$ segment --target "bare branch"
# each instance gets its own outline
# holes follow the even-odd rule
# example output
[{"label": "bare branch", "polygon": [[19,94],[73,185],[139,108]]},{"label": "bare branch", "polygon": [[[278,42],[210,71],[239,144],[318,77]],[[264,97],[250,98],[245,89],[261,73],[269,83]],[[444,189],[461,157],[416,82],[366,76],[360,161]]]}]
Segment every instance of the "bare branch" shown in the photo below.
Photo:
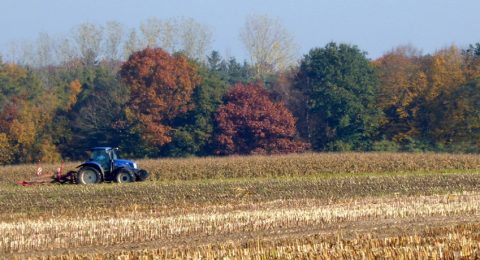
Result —
[{"label": "bare branch", "polygon": [[266,16],[256,15],[252,15],[247,17],[245,25],[240,34],[241,39],[246,49],[250,56],[252,62],[256,67],[257,76],[262,76],[266,74],[286,69],[295,62],[297,46],[292,36],[278,19],[273,19]]}]

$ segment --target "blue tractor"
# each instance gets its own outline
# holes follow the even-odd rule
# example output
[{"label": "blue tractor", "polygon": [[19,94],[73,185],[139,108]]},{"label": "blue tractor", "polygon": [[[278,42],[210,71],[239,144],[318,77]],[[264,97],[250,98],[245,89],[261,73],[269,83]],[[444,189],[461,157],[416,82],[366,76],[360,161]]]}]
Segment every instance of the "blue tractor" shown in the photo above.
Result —
[{"label": "blue tractor", "polygon": [[144,181],[148,176],[148,172],[142,169],[139,169],[136,163],[128,160],[119,159],[116,153],[117,148],[105,147],[97,147],[89,149],[89,159],[77,167],[80,169],[76,172],[75,181],[79,184],[93,184],[103,182],[105,181],[110,182],[114,181],[118,183],[126,183],[138,181]]}]

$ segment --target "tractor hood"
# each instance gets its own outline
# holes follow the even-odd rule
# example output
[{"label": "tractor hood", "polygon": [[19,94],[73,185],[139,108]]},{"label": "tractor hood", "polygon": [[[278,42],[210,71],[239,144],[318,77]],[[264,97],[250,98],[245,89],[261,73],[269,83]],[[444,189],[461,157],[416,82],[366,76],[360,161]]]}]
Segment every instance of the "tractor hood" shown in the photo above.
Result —
[{"label": "tractor hood", "polygon": [[137,169],[137,164],[134,162],[129,160],[117,159],[115,160],[114,161],[114,168],[122,167],[126,167],[130,169]]}]

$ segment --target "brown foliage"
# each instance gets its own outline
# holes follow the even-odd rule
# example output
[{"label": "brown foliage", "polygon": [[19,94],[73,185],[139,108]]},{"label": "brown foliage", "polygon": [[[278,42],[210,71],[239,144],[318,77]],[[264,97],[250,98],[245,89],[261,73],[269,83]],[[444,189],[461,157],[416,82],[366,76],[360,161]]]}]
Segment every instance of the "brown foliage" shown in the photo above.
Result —
[{"label": "brown foliage", "polygon": [[215,139],[218,146],[216,154],[268,154],[297,152],[304,151],[308,146],[304,143],[293,140],[296,135],[295,119],[289,110],[285,107],[283,103],[273,103],[265,89],[261,86],[257,85],[247,85],[237,84],[226,96],[226,103],[218,108],[216,116],[217,132]]},{"label": "brown foliage", "polygon": [[183,55],[171,55],[159,48],[154,49],[148,48],[132,54],[126,63],[124,63],[121,69],[120,74],[123,79],[131,88],[131,95],[128,104],[128,108],[133,113],[133,118],[141,122],[141,130],[146,141],[155,145],[162,145],[171,141],[169,134],[170,129],[165,122],[170,120],[179,114],[187,112],[191,107],[190,101],[192,92],[200,80],[195,67]]}]

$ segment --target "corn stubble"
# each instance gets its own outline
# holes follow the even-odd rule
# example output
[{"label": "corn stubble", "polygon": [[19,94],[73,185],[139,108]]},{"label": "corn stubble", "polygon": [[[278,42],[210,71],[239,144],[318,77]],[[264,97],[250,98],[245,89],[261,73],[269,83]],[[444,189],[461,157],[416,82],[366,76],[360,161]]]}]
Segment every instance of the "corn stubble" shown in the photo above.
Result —
[{"label": "corn stubble", "polygon": [[[152,172],[154,181],[126,185],[106,184],[89,186],[69,185],[56,185],[36,187],[16,187],[10,184],[14,173],[21,173],[24,166],[3,167],[0,171],[0,259],[38,258],[43,259],[253,259],[447,259],[480,258],[480,174],[476,174],[480,161],[475,155],[350,153],[346,154],[311,154],[265,157],[261,156],[249,157],[149,160],[139,162]],[[399,172],[415,172],[404,175]]]},{"label": "corn stubble", "polygon": [[[209,258],[228,257],[277,257],[281,258],[317,256],[334,257],[362,257],[387,256],[396,257],[403,256],[418,257],[457,254],[461,256],[473,256],[478,253],[479,239],[479,224],[471,224],[460,227],[426,230],[428,236],[415,234],[380,238],[363,231],[387,225],[409,230],[409,225],[418,221],[428,223],[434,221],[445,223],[463,216],[468,216],[464,221],[476,221],[480,215],[480,193],[465,192],[441,195],[370,197],[353,200],[340,200],[333,203],[317,200],[281,200],[259,203],[252,202],[235,205],[221,205],[198,208],[171,215],[161,212],[134,210],[119,217],[94,214],[75,217],[37,219],[18,222],[5,222],[0,224],[0,253],[7,255],[34,252],[54,253],[62,249],[89,248],[122,249],[124,245],[145,245],[145,250],[137,250],[109,252],[95,256],[88,254],[82,256],[89,257],[108,257],[123,255],[127,257]],[[338,237],[332,240],[331,235],[342,231],[359,233],[364,237],[355,239]],[[256,244],[247,239],[242,244],[240,237],[258,237]],[[193,246],[175,246],[182,241],[192,241]],[[67,258],[76,258],[82,255],[62,255]],[[217,241],[233,241],[227,244]]]},{"label": "corn stubble", "polygon": [[260,240],[250,240],[242,244],[228,243],[184,248],[168,248],[122,251],[113,253],[90,254],[81,256],[69,254],[51,259],[84,259],[88,258],[103,259],[107,258],[126,259],[476,259],[480,258],[479,245],[479,225],[460,225],[447,229],[441,228],[427,229],[420,235],[404,235],[386,238],[379,238],[366,234],[353,239],[346,239],[340,236],[323,236],[315,235],[302,238],[271,240],[264,239]]},{"label": "corn stubble", "polygon": [[[140,166],[152,174],[150,180],[182,180],[224,178],[276,177],[283,176],[306,176],[318,174],[336,174],[340,173],[357,174],[391,173],[400,172],[432,172],[449,170],[451,171],[480,170],[480,157],[472,154],[399,153],[307,153],[298,154],[267,156],[241,156],[174,159],[144,159],[138,161]],[[18,166],[8,166],[0,167],[0,182],[12,182],[31,178],[39,165],[20,165]],[[46,173],[53,172],[61,165],[41,165]],[[65,164],[66,170],[74,169],[79,162]]]}]

